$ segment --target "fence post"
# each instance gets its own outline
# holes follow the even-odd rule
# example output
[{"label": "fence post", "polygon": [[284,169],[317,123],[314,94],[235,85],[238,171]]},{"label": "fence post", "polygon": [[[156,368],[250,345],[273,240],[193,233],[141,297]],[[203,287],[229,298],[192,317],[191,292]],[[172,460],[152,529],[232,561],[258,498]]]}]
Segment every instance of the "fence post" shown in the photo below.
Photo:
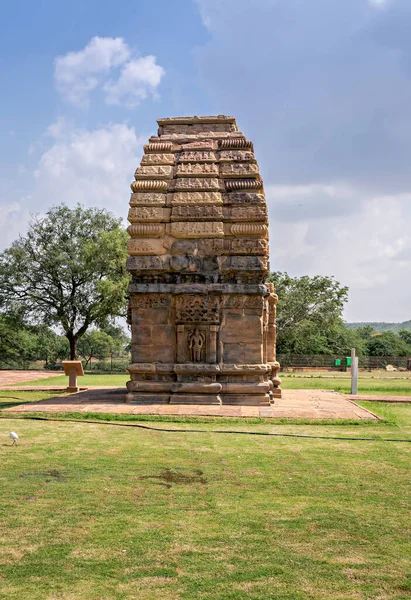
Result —
[{"label": "fence post", "polygon": [[356,357],[356,353],[355,348],[352,348],[351,353],[351,394],[353,395],[357,395],[358,393],[358,357]]}]

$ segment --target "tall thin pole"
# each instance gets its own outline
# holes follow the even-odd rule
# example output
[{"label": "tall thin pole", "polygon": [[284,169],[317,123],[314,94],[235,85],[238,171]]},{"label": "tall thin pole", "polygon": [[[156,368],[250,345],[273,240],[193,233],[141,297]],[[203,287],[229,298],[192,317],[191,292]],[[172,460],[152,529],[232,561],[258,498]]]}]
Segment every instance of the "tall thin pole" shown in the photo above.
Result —
[{"label": "tall thin pole", "polygon": [[355,348],[352,348],[351,353],[351,394],[353,395],[357,395],[358,393],[358,357],[356,357],[356,353]]}]

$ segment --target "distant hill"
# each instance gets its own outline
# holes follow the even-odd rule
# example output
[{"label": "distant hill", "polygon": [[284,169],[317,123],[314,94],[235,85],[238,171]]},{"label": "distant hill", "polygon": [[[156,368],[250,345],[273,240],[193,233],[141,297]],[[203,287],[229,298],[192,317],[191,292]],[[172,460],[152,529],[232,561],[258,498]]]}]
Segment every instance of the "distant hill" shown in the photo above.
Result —
[{"label": "distant hill", "polygon": [[349,323],[345,323],[348,328],[353,329],[360,327],[366,326],[370,326],[377,331],[382,332],[391,331],[397,333],[401,330],[407,330],[411,331],[411,320],[400,323],[378,322],[363,322]]}]

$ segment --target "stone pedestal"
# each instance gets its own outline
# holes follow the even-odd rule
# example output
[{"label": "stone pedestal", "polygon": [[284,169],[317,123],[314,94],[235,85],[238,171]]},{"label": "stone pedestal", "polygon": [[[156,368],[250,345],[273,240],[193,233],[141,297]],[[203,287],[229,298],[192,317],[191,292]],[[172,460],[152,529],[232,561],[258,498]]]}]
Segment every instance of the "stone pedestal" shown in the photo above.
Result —
[{"label": "stone pedestal", "polygon": [[81,361],[73,360],[71,361],[62,361],[63,368],[65,373],[69,378],[69,384],[66,390],[67,392],[74,393],[78,392],[80,388],[77,384],[77,376],[84,376],[84,372],[83,367]]},{"label": "stone pedestal", "polygon": [[129,318],[132,328],[132,363],[129,368],[130,377],[126,402],[154,402],[222,404],[268,404],[281,395],[275,351],[275,323],[277,298],[272,284],[265,283],[268,272],[268,220],[263,186],[251,143],[239,132],[232,116],[160,119],[158,136],[150,138],[131,187],[128,268],[132,275],[130,289]]}]

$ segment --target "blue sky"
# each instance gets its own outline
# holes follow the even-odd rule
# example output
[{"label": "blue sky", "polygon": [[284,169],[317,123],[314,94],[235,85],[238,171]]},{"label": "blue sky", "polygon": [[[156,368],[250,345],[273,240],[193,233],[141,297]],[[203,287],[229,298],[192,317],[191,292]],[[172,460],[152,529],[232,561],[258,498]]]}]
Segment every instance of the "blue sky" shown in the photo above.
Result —
[{"label": "blue sky", "polygon": [[407,0],[150,0],[82,0],[19,0],[3,4],[0,25],[0,243],[3,248],[25,231],[31,212],[45,212],[49,206],[63,202],[105,207],[126,218],[130,183],[147,137],[156,131],[156,118],[175,115],[206,114],[233,114],[243,132],[253,140],[265,183],[270,215],[271,268],[297,275],[331,274],[351,289],[345,317],[350,320],[403,320],[411,318],[411,45],[411,2]]}]

